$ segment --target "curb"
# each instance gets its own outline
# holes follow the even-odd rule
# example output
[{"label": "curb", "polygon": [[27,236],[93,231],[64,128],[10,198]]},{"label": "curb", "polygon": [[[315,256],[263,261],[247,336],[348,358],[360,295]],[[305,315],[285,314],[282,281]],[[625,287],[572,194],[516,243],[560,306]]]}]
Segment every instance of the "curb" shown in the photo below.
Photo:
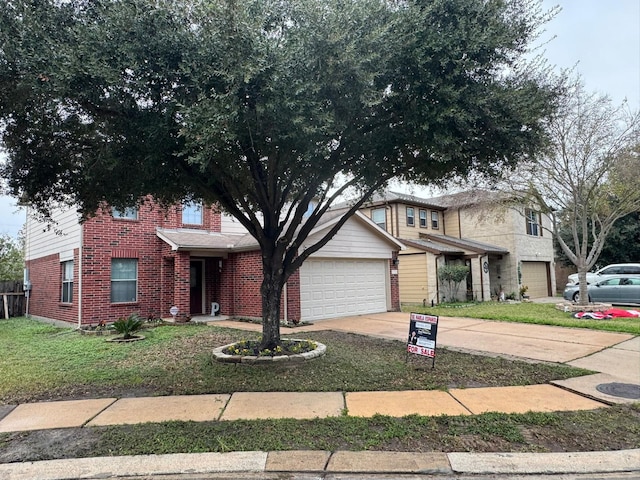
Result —
[{"label": "curb", "polygon": [[376,474],[419,474],[423,475],[492,474],[496,475],[527,474],[567,474],[640,472],[640,449],[603,452],[536,453],[428,453],[364,451],[360,452],[344,451],[288,451],[266,452],[257,451],[243,452],[155,455],[107,457],[51,460],[34,462],[0,464],[0,478],[7,480],[69,480],[164,475],[270,473]]}]

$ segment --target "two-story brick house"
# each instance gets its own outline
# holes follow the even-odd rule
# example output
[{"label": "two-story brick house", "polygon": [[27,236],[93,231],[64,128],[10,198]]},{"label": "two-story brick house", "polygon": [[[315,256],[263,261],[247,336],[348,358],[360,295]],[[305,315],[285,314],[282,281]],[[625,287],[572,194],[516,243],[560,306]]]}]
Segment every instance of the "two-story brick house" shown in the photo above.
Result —
[{"label": "two-story brick house", "polygon": [[[150,201],[137,208],[122,212],[106,208],[81,224],[74,210],[60,210],[55,213],[53,228],[28,217],[26,228],[26,266],[31,285],[29,311],[34,316],[82,324],[112,321],[135,312],[143,316],[168,317],[171,306],[178,307],[178,317],[209,315],[215,310],[222,315],[241,317],[261,317],[261,257],[258,244],[235,219],[212,208],[194,204],[164,209]],[[358,211],[325,246],[308,259],[289,280],[283,293],[281,317],[284,321],[315,320],[345,315],[379,312],[399,309],[398,280],[394,260],[402,245]],[[313,244],[337,219],[327,215],[310,235],[306,244]]]},{"label": "two-story brick house", "polygon": [[491,199],[491,192],[477,191],[426,199],[406,194],[390,192],[375,197],[361,211],[379,226],[400,240],[407,248],[399,253],[399,279],[401,303],[427,304],[450,300],[445,290],[438,280],[438,267],[445,264],[465,264],[471,269],[465,284],[459,291],[458,299],[468,298],[484,301],[499,297],[500,293],[518,295],[522,286],[527,286],[527,294],[532,298],[550,296],[555,291],[554,256],[550,221],[547,217],[525,207],[504,207],[498,202]]}]

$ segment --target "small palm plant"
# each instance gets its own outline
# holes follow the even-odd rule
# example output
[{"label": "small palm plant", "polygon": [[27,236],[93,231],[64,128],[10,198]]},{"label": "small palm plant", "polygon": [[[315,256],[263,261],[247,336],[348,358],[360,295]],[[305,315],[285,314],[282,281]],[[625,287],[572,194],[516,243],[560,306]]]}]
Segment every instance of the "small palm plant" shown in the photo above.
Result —
[{"label": "small palm plant", "polygon": [[113,327],[117,332],[123,336],[123,339],[129,339],[133,337],[133,333],[141,329],[144,324],[144,321],[138,314],[134,313],[125,318],[123,316],[113,323]]}]

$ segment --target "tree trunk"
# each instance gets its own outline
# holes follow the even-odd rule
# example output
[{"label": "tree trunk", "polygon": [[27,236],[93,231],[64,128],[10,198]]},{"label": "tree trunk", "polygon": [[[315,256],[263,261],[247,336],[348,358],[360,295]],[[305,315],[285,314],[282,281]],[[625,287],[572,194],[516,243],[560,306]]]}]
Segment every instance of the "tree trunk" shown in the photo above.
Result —
[{"label": "tree trunk", "polygon": [[267,261],[263,261],[263,279],[261,287],[262,305],[262,318],[263,334],[261,344],[261,349],[273,349],[280,344],[280,313],[281,299],[284,283],[281,265],[276,265],[272,262]]},{"label": "tree trunk", "polygon": [[587,267],[579,267],[578,270],[579,294],[580,298],[578,303],[581,305],[588,305],[589,303],[586,275],[587,273]]}]

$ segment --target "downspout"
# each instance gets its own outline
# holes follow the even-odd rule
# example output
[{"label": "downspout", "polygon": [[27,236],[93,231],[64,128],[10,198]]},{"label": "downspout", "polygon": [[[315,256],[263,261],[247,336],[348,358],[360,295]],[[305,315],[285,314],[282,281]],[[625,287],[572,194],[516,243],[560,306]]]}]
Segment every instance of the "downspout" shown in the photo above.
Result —
[{"label": "downspout", "polygon": [[78,262],[78,328],[81,329],[82,313],[82,281],[83,277],[82,272],[83,245],[83,233],[84,229],[82,223],[80,225],[80,240]]},{"label": "downspout", "polygon": [[286,281],[283,287],[284,307],[284,322],[286,326],[288,323],[288,300],[287,287],[287,283]]}]

